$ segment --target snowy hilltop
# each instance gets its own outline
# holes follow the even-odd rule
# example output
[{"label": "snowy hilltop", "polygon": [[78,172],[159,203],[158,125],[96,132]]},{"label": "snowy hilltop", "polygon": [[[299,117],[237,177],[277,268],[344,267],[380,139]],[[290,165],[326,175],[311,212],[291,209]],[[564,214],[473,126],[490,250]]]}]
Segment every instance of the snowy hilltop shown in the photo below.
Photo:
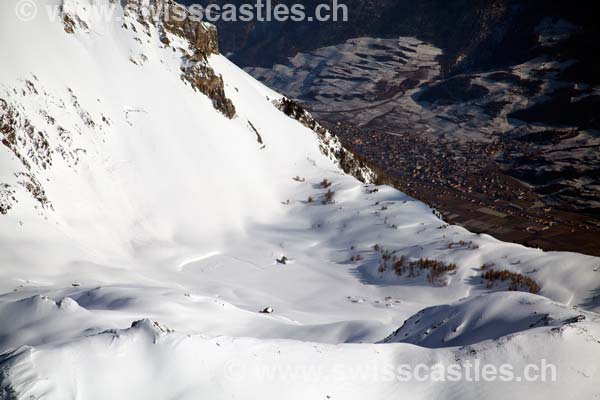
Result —
[{"label": "snowy hilltop", "polygon": [[[149,17],[140,10],[174,4],[169,0],[37,0],[38,16],[27,23],[15,15],[18,0],[1,0],[0,11],[0,399],[246,399],[269,398],[302,399],[558,398],[594,398],[600,396],[600,316],[600,259],[573,253],[547,252],[501,241],[443,222],[435,210],[389,187],[375,185],[376,175],[298,105],[265,87],[219,54],[215,27],[189,18],[179,22]],[[509,364],[518,372],[529,364],[549,363],[557,367],[553,381],[490,380],[469,381],[397,379],[396,365],[464,365],[474,363]],[[113,18],[86,11],[102,5],[116,7]],[[44,14],[47,7],[59,10],[54,19]]]}]

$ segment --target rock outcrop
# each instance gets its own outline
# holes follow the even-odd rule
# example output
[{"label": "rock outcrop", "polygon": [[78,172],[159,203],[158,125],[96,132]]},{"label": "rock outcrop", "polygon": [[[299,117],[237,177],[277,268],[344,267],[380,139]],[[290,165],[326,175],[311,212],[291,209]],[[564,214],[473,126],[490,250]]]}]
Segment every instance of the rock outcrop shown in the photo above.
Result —
[{"label": "rock outcrop", "polygon": [[182,56],[181,73],[181,78],[190,84],[193,88],[209,97],[213,103],[213,106],[227,117],[232,119],[235,115],[235,108],[231,100],[226,97],[222,77],[217,75],[208,63],[208,57],[213,54],[219,54],[217,30],[215,26],[201,21],[198,17],[192,14],[183,6],[171,0],[156,0],[149,3],[143,0],[122,0],[123,7],[129,15],[136,17],[138,21],[149,28],[151,26],[158,30],[161,42],[166,46],[172,46],[169,34],[184,39],[189,43],[190,53]]},{"label": "rock outcrop", "polygon": [[[226,97],[222,78],[215,73],[208,63],[209,56],[213,54],[219,54],[218,39],[216,27],[203,21],[188,11],[186,7],[172,0],[120,0],[120,4],[123,9],[124,16],[131,18],[139,23],[144,27],[146,35],[151,36],[156,32],[165,47],[173,46],[171,38],[177,37],[187,41],[189,46],[181,57],[181,78],[197,90],[210,98],[215,108],[229,118],[233,118],[235,114],[235,108],[231,100]],[[106,12],[94,14],[88,10],[92,7],[118,7],[119,5],[115,0],[104,0],[104,3],[93,3],[88,0],[63,0],[61,11],[65,32],[72,34],[79,30],[88,31],[93,23],[90,19],[95,16],[110,15]],[[125,21],[121,27],[127,29],[128,25]]]},{"label": "rock outcrop", "polygon": [[307,111],[298,103],[287,98],[284,98],[275,102],[276,107],[288,116],[298,121],[316,133],[319,140],[321,152],[335,162],[345,172],[353,176],[362,182],[367,183],[372,183],[376,181],[377,177],[374,171],[355,153],[343,146],[339,138],[313,118],[311,114]]}]

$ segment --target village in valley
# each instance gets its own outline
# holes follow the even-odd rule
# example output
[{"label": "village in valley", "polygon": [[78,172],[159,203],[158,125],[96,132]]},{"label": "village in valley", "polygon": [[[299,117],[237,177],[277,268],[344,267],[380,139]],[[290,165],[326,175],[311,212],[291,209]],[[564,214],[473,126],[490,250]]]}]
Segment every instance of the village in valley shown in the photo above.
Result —
[{"label": "village in valley", "polygon": [[465,142],[432,140],[420,135],[364,130],[343,122],[330,126],[346,145],[361,156],[383,176],[383,183],[389,184],[420,200],[424,201],[439,212],[446,222],[462,225],[473,231],[489,233],[503,240],[509,240],[550,250],[568,250],[575,246],[584,247],[591,254],[600,254],[600,249],[597,244],[600,240],[600,226],[595,219],[545,204],[530,186],[504,173],[493,160],[503,154],[519,154],[527,151],[528,147],[518,142],[503,143],[499,142],[490,143],[470,141]]}]

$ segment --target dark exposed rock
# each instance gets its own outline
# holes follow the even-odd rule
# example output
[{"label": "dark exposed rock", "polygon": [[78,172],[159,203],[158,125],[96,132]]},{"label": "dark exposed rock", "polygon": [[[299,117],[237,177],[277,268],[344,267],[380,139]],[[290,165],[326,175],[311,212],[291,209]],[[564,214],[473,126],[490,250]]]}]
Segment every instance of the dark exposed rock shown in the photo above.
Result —
[{"label": "dark exposed rock", "polygon": [[36,130],[29,120],[21,116],[15,107],[7,102],[6,100],[0,99],[0,135],[2,144],[10,149],[13,154],[20,160],[22,164],[27,170],[31,169],[32,164],[45,168],[51,166],[52,162],[50,145],[44,133]]},{"label": "dark exposed rock", "polygon": [[16,201],[15,195],[15,191],[11,189],[11,186],[7,184],[0,184],[0,214],[7,214],[8,212]]},{"label": "dark exposed rock", "polygon": [[[235,108],[231,100],[226,97],[222,77],[218,76],[209,65],[207,61],[210,55],[219,53],[217,30],[214,26],[204,23],[191,15],[185,7],[172,0],[156,0],[147,4],[142,0],[120,0],[126,15],[133,18],[146,28],[146,34],[150,35],[150,29],[157,29],[161,42],[166,46],[170,45],[168,33],[185,39],[189,42],[192,53],[182,57],[182,79],[190,83],[192,87],[210,98],[215,108],[229,118],[233,118],[235,114]],[[72,34],[79,28],[89,30],[88,24],[77,15],[67,12],[63,4],[61,9],[65,31]],[[125,29],[128,24],[124,24]]]},{"label": "dark exposed rock", "polygon": [[71,34],[75,33],[76,29],[80,28],[81,29],[88,30],[89,28],[86,22],[82,20],[79,16],[70,14],[64,10],[64,6],[61,6],[61,10],[65,32]]},{"label": "dark exposed rock", "polygon": [[21,179],[17,182],[21,185],[39,202],[42,208],[49,209],[54,209],[46,194],[40,182],[36,179],[34,175],[27,173],[21,173],[14,174]]},{"label": "dark exposed rock", "polygon": [[252,122],[248,121],[248,124],[249,126],[255,134],[256,134],[258,143],[262,145],[263,144],[264,144],[262,137]]},{"label": "dark exposed rock", "polygon": [[235,108],[231,100],[226,97],[222,77],[217,75],[207,62],[209,55],[219,53],[217,30],[214,26],[204,23],[191,15],[187,10],[178,3],[171,0],[155,0],[150,10],[144,9],[144,3],[140,0],[121,0],[129,15],[134,17],[146,27],[154,26],[158,30],[161,41],[165,46],[170,46],[170,41],[167,33],[184,38],[189,42],[192,53],[182,57],[181,76],[183,80],[191,84],[194,89],[202,93],[211,99],[213,106],[227,117],[232,119],[235,115]]},{"label": "dark exposed rock", "polygon": [[230,119],[234,117],[236,112],[233,103],[225,95],[223,80],[221,76],[217,76],[205,60],[199,59],[195,56],[183,56],[181,69],[182,73],[182,79],[190,83],[193,88],[201,92],[211,99],[214,107]]}]

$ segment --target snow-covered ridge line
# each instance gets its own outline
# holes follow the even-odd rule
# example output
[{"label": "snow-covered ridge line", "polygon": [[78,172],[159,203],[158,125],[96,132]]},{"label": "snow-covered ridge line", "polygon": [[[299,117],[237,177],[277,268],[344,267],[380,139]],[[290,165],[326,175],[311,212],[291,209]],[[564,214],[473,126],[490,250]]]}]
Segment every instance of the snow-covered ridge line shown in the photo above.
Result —
[{"label": "snow-covered ridge line", "polygon": [[469,297],[447,305],[430,307],[420,311],[406,320],[400,328],[381,342],[386,343],[411,343],[430,348],[469,345],[491,339],[537,328],[555,332],[565,326],[579,323],[589,318],[597,322],[600,317],[596,314],[578,311],[542,297],[526,293],[512,293],[508,295],[502,292]]},{"label": "snow-covered ridge line", "polygon": [[298,121],[305,126],[315,132],[319,140],[321,152],[333,161],[345,172],[353,176],[363,183],[375,183],[379,178],[372,168],[365,163],[365,161],[350,149],[342,144],[338,137],[329,130],[316,121],[313,116],[296,101],[284,97],[273,102],[277,108],[290,117]]}]

